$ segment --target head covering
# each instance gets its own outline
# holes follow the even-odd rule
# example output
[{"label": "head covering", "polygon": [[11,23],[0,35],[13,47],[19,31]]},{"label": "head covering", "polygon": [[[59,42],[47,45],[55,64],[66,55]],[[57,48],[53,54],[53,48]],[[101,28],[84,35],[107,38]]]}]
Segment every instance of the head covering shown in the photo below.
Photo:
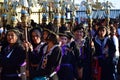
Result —
[{"label": "head covering", "polygon": [[45,26],[43,30],[45,31],[49,31],[48,32],[57,34],[57,31],[54,25],[50,22],[47,26]]},{"label": "head covering", "polygon": [[74,27],[72,31],[75,32],[75,31],[83,29],[84,31],[84,28],[82,26],[78,25]]},{"label": "head covering", "polygon": [[30,37],[32,34],[32,32],[36,32],[41,38],[42,33],[43,35],[43,30],[42,29],[38,27],[35,27],[31,29],[30,32]]},{"label": "head covering", "polygon": [[62,36],[68,37],[68,34],[67,36],[66,32],[62,33],[60,33],[57,35]]},{"label": "head covering", "polygon": [[55,44],[56,44],[60,43],[58,41],[58,35],[51,31],[48,35],[46,39],[46,41],[51,41]]},{"label": "head covering", "polygon": [[37,45],[35,44],[34,43],[32,37],[32,32],[35,32],[41,39],[43,38],[41,38],[43,33],[41,28],[39,27],[36,27],[32,28],[29,32],[30,36],[29,34],[29,38],[33,46]]},{"label": "head covering", "polygon": [[62,25],[59,29],[59,33],[65,33],[63,32],[67,31],[67,27],[64,25]]},{"label": "head covering", "polygon": [[40,31],[36,29],[37,30],[33,30],[33,32],[35,32],[40,38],[41,36],[41,35]]},{"label": "head covering", "polygon": [[13,32],[19,37],[20,37],[20,33],[21,34],[19,30],[16,28],[12,28],[8,30],[7,33],[9,32]]},{"label": "head covering", "polygon": [[70,39],[74,37],[72,33],[70,31],[66,31],[66,33],[68,37],[68,39]]}]

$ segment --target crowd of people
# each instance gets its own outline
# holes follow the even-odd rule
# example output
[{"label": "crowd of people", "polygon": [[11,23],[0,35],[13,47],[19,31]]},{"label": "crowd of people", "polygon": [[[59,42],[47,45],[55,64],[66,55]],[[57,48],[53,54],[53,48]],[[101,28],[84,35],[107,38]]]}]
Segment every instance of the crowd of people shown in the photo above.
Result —
[{"label": "crowd of people", "polygon": [[[4,29],[5,30],[1,30],[1,34],[0,39],[1,43],[0,58],[1,75],[0,80],[22,80],[22,76],[24,75],[31,80],[119,80],[120,69],[119,64],[120,66],[119,55],[119,47],[120,35],[119,26],[117,21],[110,21],[109,27],[110,28],[106,27],[106,23],[105,19],[98,21],[100,22],[94,21],[92,25],[92,29],[91,30],[88,24],[85,28],[84,23],[76,24],[70,29],[65,25],[63,25],[59,27],[54,26],[53,22],[39,24],[35,23],[34,20],[31,20],[31,24],[27,23],[29,19],[28,15],[25,14],[21,16],[21,22],[18,22],[16,18],[12,18],[11,20],[16,22],[9,24],[10,25],[4,23],[8,21],[4,21],[4,18],[3,20],[3,26],[0,27]],[[25,65],[27,65],[28,69],[25,69],[25,74],[21,71],[21,67]],[[25,34],[26,32],[25,28],[27,27],[27,35]]]}]

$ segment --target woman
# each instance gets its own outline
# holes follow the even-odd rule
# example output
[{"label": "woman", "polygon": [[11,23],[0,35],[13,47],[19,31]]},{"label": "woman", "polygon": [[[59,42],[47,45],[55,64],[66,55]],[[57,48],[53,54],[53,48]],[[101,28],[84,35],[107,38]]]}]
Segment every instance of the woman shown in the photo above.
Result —
[{"label": "woman", "polygon": [[[39,78],[44,77],[44,78],[47,77],[47,78],[52,77],[50,80],[57,80],[54,75],[54,77],[53,78],[52,75],[50,74],[56,73],[56,70],[60,63],[62,55],[61,50],[58,44],[58,39],[56,35],[56,34],[51,31],[47,30],[46,29],[43,35],[43,36],[45,40],[46,44],[43,48],[42,46],[40,53],[44,54],[42,56],[42,60],[41,58],[39,66],[36,72],[35,73],[35,77],[37,77],[33,79],[36,80],[37,80],[38,76]],[[49,31],[49,35],[48,33]]]},{"label": "woman", "polygon": [[5,39],[6,40],[4,46],[2,46],[2,49],[0,54],[1,68],[2,66],[1,76],[1,80],[21,80],[19,76],[18,75],[20,71],[19,70],[21,65],[24,63],[25,59],[25,51],[21,44],[19,37],[19,31],[15,29],[9,29],[11,30],[7,31]]},{"label": "woman", "polygon": [[75,41],[71,42],[71,46],[69,47],[73,48],[74,53],[77,61],[76,60],[77,64],[76,67],[77,65],[77,74],[79,75],[76,76],[78,80],[91,80],[91,60],[92,48],[90,44],[90,40],[87,38],[85,38],[85,33],[84,28],[80,25],[78,25],[73,28],[74,40]]},{"label": "woman", "polygon": [[[28,45],[29,51],[28,53],[29,53],[29,66],[30,66],[29,69],[30,70],[30,79],[32,80],[32,78],[33,76],[32,76],[32,73],[34,73],[35,70],[36,70],[36,68],[38,67],[39,62],[41,60],[42,54],[40,54],[40,48],[41,48],[41,46],[44,44],[42,43],[41,38],[42,37],[42,33],[40,28],[34,28],[30,30],[30,42],[27,42]],[[30,43],[31,42],[31,43]]]},{"label": "woman", "polygon": [[71,41],[72,36],[71,39],[67,32],[63,32],[65,33],[59,33],[60,39],[59,40],[61,44],[60,46],[62,50],[62,58],[61,62],[60,69],[58,72],[58,74],[59,80],[74,80],[75,78],[75,71],[74,71],[76,64],[75,63],[76,61],[75,56],[72,49],[71,50],[69,43],[70,45]]},{"label": "woman", "polygon": [[115,80],[119,79],[118,78],[118,74],[117,69],[119,69],[119,66],[116,65],[118,65],[119,55],[119,41],[117,36],[116,35],[117,32],[115,27],[113,26],[111,27],[110,28],[110,40],[113,44],[115,46],[110,45],[111,50],[115,48],[115,54],[114,52],[112,56],[113,60],[114,65],[113,63],[114,66],[113,71],[114,71],[113,74],[114,75],[116,79]]},{"label": "woman", "polygon": [[98,29],[96,37],[93,39],[94,44],[95,48],[95,52],[93,56],[94,62],[97,61],[98,65],[97,63],[98,67],[99,68],[95,70],[99,73],[94,75],[97,75],[93,77],[96,78],[99,80],[114,80],[113,73],[113,63],[112,58],[113,60],[113,55],[115,52],[115,48],[114,43],[110,40],[108,36],[106,36],[107,32],[106,27],[104,26],[100,26]]}]

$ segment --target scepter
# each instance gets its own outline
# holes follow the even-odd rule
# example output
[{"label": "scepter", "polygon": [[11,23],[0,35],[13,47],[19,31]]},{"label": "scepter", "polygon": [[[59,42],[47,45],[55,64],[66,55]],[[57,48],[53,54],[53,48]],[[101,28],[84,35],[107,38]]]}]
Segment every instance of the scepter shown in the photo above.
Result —
[{"label": "scepter", "polygon": [[[28,14],[27,9],[29,6],[28,1],[26,0],[20,0],[19,4],[22,6],[21,12],[21,16],[22,26],[24,29],[24,35],[25,41],[28,41],[28,33],[27,35],[28,29]],[[29,80],[29,61],[28,48],[25,48],[26,54],[26,59],[25,63],[21,68],[21,73],[26,73],[22,75],[21,76],[22,80]]]},{"label": "scepter", "polygon": [[[91,17],[92,11],[92,6],[89,2],[88,0],[87,1],[85,4],[86,8],[86,12],[88,19],[88,40],[86,40],[88,44],[88,47],[87,47],[90,52],[89,53],[88,55],[87,53],[89,61],[89,65],[90,73],[92,73],[92,69],[91,71],[92,67],[92,62],[93,64],[92,59],[92,54],[93,56],[92,47],[92,43],[91,45],[92,41],[92,33],[91,35],[92,29],[92,15]],[[92,74],[89,75],[92,77]]]},{"label": "scepter", "polygon": [[92,27],[92,17],[91,19],[92,8],[91,4],[89,4],[88,0],[87,1],[86,5],[85,3],[86,9],[86,13],[88,18],[88,22],[89,30],[90,41],[92,41],[92,37],[91,33]]},{"label": "scepter", "polygon": [[[29,27],[28,23],[28,19],[29,15],[27,11],[25,10],[21,10],[21,18],[24,29],[24,37],[26,42],[28,42],[28,27]],[[22,80],[29,80],[29,59],[28,48],[25,48],[26,54],[26,64],[24,65],[23,66],[21,70],[22,74],[23,72],[27,73],[21,76],[22,78]]]}]

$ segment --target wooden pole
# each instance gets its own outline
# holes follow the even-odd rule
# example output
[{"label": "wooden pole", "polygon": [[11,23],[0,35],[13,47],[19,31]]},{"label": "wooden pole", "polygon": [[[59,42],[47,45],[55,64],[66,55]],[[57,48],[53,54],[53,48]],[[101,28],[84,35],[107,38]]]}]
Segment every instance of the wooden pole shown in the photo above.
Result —
[{"label": "wooden pole", "polygon": [[[26,80],[29,80],[29,59],[28,48],[26,48]],[[28,26],[25,26],[24,29],[25,37],[25,41],[29,42],[28,41]]]},{"label": "wooden pole", "polygon": [[[25,48],[26,56],[25,64],[21,66],[21,73],[26,73],[21,75],[22,79],[23,80],[29,80],[29,60],[28,47]],[[28,22],[29,14],[27,13],[23,13],[25,14],[21,14],[22,18],[22,22],[23,26],[21,27],[24,27],[24,36],[23,34],[24,38],[24,39],[27,43],[28,41],[28,26],[29,26]],[[24,12],[24,11],[23,10],[23,12]]]},{"label": "wooden pole", "polygon": [[89,26],[88,33],[89,33],[88,36],[88,42],[89,48],[88,46],[89,51],[90,51],[88,55],[89,65],[88,64],[90,71],[91,74],[89,74],[91,78],[92,76],[92,69],[91,71],[92,67],[92,62],[93,64],[92,59],[92,53],[93,55],[92,51],[92,47],[91,49],[92,45],[91,46],[92,38],[92,33],[91,35],[92,27],[92,20],[91,15],[92,11],[92,7],[89,3],[88,5],[88,0],[87,0],[87,4],[86,8],[87,8],[86,12],[88,16],[88,28]]}]

